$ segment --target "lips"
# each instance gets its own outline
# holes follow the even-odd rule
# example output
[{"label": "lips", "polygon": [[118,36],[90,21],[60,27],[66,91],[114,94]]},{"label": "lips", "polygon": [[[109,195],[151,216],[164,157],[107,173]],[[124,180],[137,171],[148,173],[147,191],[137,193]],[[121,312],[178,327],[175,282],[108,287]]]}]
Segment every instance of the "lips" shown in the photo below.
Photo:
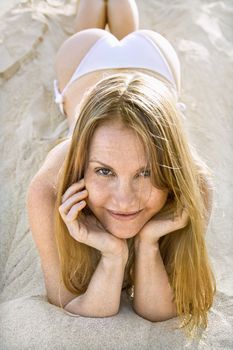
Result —
[{"label": "lips", "polygon": [[109,210],[108,209],[109,214],[116,219],[119,220],[125,221],[134,219],[135,218],[140,214],[141,210],[139,211],[128,214],[118,213],[120,212],[113,212]]}]

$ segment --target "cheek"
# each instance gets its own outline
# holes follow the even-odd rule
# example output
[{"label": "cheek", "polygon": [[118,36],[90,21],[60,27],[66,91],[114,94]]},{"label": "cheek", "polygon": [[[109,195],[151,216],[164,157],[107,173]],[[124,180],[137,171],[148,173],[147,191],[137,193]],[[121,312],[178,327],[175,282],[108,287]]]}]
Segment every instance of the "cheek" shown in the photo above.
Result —
[{"label": "cheek", "polygon": [[90,176],[86,175],[88,176],[84,176],[85,186],[88,192],[88,199],[87,203],[91,206],[101,205],[104,201],[106,196],[105,191],[106,193],[105,187],[100,179],[97,178],[99,177],[94,176]]},{"label": "cheek", "polygon": [[153,189],[152,193],[151,194],[150,199],[148,202],[148,208],[150,208],[154,213],[155,214],[161,210],[165,204],[167,200],[168,195],[168,191],[162,191],[157,189]]}]

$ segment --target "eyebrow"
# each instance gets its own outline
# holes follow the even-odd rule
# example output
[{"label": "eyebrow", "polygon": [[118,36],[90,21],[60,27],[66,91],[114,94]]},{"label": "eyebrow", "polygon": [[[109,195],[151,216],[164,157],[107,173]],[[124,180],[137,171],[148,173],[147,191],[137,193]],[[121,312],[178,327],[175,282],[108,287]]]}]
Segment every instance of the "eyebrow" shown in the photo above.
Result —
[{"label": "eyebrow", "polygon": [[[102,166],[106,166],[105,167],[110,169],[114,171],[115,172],[114,168],[111,167],[111,166],[104,163],[100,161],[93,159],[89,160],[89,163],[93,163],[92,162],[101,164]],[[148,163],[147,165],[143,166],[136,170],[137,171],[143,170],[148,168],[149,167]]]}]

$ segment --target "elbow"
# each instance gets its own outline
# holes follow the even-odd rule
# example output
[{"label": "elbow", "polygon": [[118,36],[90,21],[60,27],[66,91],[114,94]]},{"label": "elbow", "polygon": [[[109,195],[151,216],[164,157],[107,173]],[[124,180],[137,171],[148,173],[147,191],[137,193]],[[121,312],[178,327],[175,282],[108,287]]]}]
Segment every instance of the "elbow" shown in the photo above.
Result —
[{"label": "elbow", "polygon": [[48,303],[54,306],[61,307],[59,308],[63,307],[63,309],[65,305],[60,304],[59,301],[53,298],[51,298],[47,296]]},{"label": "elbow", "polygon": [[136,314],[141,317],[148,321],[153,322],[161,322],[166,321],[173,318],[177,317],[177,313],[175,311],[169,312],[163,312],[159,313],[159,312],[154,313],[142,311],[140,309],[140,311],[135,308],[133,308]]},{"label": "elbow", "polygon": [[107,316],[107,317],[111,317],[116,316],[119,312],[119,308],[120,310],[119,306],[117,309],[113,310],[110,312],[109,313]]},{"label": "elbow", "polygon": [[102,318],[107,317],[111,317],[116,316],[119,312],[119,307],[116,309],[106,309],[101,312],[97,312],[97,315],[99,315],[95,317],[100,317]]},{"label": "elbow", "polygon": [[66,302],[59,300],[59,299],[56,294],[52,293],[50,293],[47,291],[46,295],[48,303],[54,306],[56,306],[60,308],[64,308],[68,303],[66,300]]},{"label": "elbow", "polygon": [[98,316],[101,317],[111,317],[116,316],[119,312],[119,310],[115,311],[112,311],[104,313],[102,316]]},{"label": "elbow", "polygon": [[161,322],[166,321],[173,318],[177,317],[177,314],[165,314],[163,315],[156,315],[156,317],[149,317],[147,320],[151,322]]},{"label": "elbow", "polygon": [[98,318],[111,317],[116,315],[119,311],[119,306],[116,310],[116,308],[99,307],[91,306],[87,301],[85,298],[85,294],[84,294],[75,298],[69,302],[64,306],[64,310],[68,311],[70,313],[78,315],[85,317]]},{"label": "elbow", "polygon": [[151,315],[142,314],[137,313],[138,315],[148,321],[153,322],[161,322],[166,321],[173,318],[177,317],[177,314],[169,315],[155,315],[157,316]]}]

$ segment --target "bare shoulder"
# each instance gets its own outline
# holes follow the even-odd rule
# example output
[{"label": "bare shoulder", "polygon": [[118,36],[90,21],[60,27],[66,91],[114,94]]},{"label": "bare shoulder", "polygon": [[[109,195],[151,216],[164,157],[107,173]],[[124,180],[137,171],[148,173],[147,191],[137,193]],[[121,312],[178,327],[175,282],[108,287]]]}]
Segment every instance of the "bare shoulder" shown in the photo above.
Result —
[{"label": "bare shoulder", "polygon": [[37,185],[41,184],[43,186],[54,188],[56,185],[58,174],[62,166],[64,161],[70,145],[71,139],[67,139],[54,147],[48,154],[44,162],[39,170],[35,175],[32,180],[30,185],[32,186],[33,184],[37,183]]}]

